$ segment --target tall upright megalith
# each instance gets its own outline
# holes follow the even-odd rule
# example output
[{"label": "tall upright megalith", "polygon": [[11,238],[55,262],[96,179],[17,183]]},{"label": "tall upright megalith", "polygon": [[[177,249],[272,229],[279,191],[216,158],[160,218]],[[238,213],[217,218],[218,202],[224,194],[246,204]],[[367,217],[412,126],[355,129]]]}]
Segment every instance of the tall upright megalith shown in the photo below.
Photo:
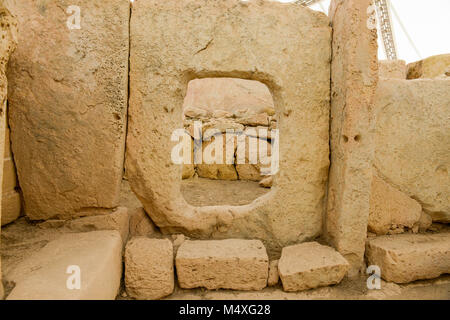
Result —
[{"label": "tall upright megalith", "polygon": [[25,214],[33,220],[41,220],[55,217],[64,218],[94,214],[104,209],[117,206],[120,182],[122,177],[126,128],[128,77],[129,24],[130,4],[128,0],[93,1],[89,0],[6,0],[7,7],[18,17],[19,33],[19,46],[12,57],[8,73],[10,94],[9,98],[10,112],[9,116],[13,151],[20,185],[23,191]]},{"label": "tall upright megalith", "polygon": [[[4,6],[1,2],[0,4],[0,194],[2,194],[3,166],[5,134],[5,119],[7,112],[7,87],[6,68],[10,55],[15,48],[17,39],[17,24],[16,20]],[[4,294],[2,282],[1,259],[0,260],[0,299],[2,299]],[[0,198],[0,220],[1,218],[1,196]]]},{"label": "tall upright megalith", "polygon": [[370,186],[372,174],[371,167],[374,147],[371,116],[378,79],[377,38],[376,26],[371,25],[372,0],[332,0],[330,8],[330,14],[333,30],[331,80],[332,84],[331,103],[331,164],[328,191],[328,203],[326,224],[327,238],[344,257],[350,262],[352,267],[349,275],[356,274],[362,265],[363,261],[369,211]]}]

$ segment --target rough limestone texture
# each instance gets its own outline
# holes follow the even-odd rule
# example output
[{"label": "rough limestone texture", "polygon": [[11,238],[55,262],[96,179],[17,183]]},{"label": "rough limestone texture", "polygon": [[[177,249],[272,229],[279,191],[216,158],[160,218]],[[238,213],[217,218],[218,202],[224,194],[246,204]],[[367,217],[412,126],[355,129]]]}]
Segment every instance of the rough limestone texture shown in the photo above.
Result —
[{"label": "rough limestone texture", "polygon": [[[13,270],[4,276],[6,280],[15,284],[14,288],[7,298],[9,300],[114,300],[118,293],[122,272],[122,242],[120,234],[116,231],[95,231],[86,233],[72,233],[66,234],[51,242],[28,258],[23,261]],[[80,289],[72,288],[77,284],[76,275],[80,276]]]},{"label": "rough limestone texture", "polygon": [[403,60],[380,60],[379,63],[379,78],[398,79],[406,79],[406,62]]},{"label": "rough limestone texture", "polygon": [[[7,109],[7,78],[5,74],[8,61],[17,44],[17,21],[4,6],[3,1],[0,5],[0,194],[3,198],[2,182],[4,178],[3,169],[3,160],[5,156],[6,121]],[[3,297],[4,293],[2,281],[1,262],[1,257],[0,260],[0,301]],[[0,220],[4,220],[3,215],[3,211],[8,212],[12,212],[9,210],[4,210],[3,205],[3,199],[1,199],[0,216]],[[6,220],[10,219],[9,215]]]},{"label": "rough limestone texture", "polygon": [[450,75],[450,54],[444,54],[440,55],[432,56],[423,60],[411,63],[407,65],[407,79],[432,78],[448,78]]},{"label": "rough limestone texture", "polygon": [[422,213],[422,208],[419,203],[402,192],[391,186],[376,175],[374,175],[372,181],[371,190],[369,219],[368,226],[368,230],[378,235],[384,235],[397,229],[412,229],[420,220]]},{"label": "rough limestone texture", "polygon": [[14,221],[21,215],[21,194],[17,191],[18,183],[15,165],[13,160],[10,143],[10,131],[8,126],[7,117],[4,117],[2,121],[4,121],[5,133],[3,175],[3,180],[1,198],[2,196],[1,205],[2,209],[1,220],[1,226],[5,225]]},{"label": "rough limestone texture", "polygon": [[140,208],[136,208],[130,211],[129,228],[129,233],[130,237],[141,236],[148,236],[154,234],[159,231],[145,211],[143,207]]},{"label": "rough limestone texture", "polygon": [[274,286],[278,284],[280,277],[279,278],[278,266],[279,260],[272,260],[274,261],[270,261],[269,266],[268,282],[268,286]]},{"label": "rough limestone texture", "polygon": [[[193,117],[201,119],[203,114],[207,117],[212,117],[219,115],[236,119],[249,117],[263,113],[274,115],[274,105],[272,96],[267,86],[260,82],[242,79],[222,78],[208,78],[206,79],[195,79],[189,82],[186,96],[184,101],[183,108],[190,116],[197,115]],[[189,114],[189,110],[202,110],[203,112],[195,114]]]},{"label": "rough limestone texture", "polygon": [[167,239],[153,239],[142,237],[137,237],[128,242],[125,253],[125,283],[127,294],[131,297],[142,300],[159,299],[171,294],[174,289],[173,249],[171,241]]},{"label": "rough limestone texture", "polygon": [[[190,237],[215,238],[256,238],[264,240],[270,252],[279,252],[284,245],[313,238],[321,233],[325,190],[329,164],[329,107],[331,39],[331,29],[326,15],[293,3],[286,4],[268,1],[243,2],[236,0],[215,1],[201,0],[142,0],[134,2],[131,20],[130,95],[126,166],[130,185],[154,222],[166,232],[181,232]],[[190,80],[207,77],[229,77],[261,81],[272,91],[280,133],[279,150],[279,168],[272,191],[245,206],[194,207],[187,204],[180,190],[181,167],[173,164],[170,153],[175,143],[170,142],[171,132],[182,127],[183,101]]]},{"label": "rough limestone texture", "polygon": [[380,81],[377,92],[375,112],[376,119],[375,144],[376,150],[373,164],[381,178],[388,183],[420,203],[425,212],[431,215],[434,221],[450,222],[450,147],[450,80],[426,79],[418,79],[413,81],[403,80],[386,80]]},{"label": "rough limestone texture", "polygon": [[176,261],[176,265],[179,287],[188,289],[202,287],[209,289],[260,290],[267,286],[269,262],[266,250],[261,241],[255,240],[228,239],[226,240],[210,240],[184,241],[177,251]]},{"label": "rough limestone texture", "polygon": [[424,279],[432,279],[446,273],[450,273],[450,233],[442,233],[440,234],[427,235],[419,234],[407,234],[388,236],[381,236],[368,240],[366,254],[369,265],[378,265],[381,269],[381,276],[384,280],[399,283],[406,283],[417,280]]},{"label": "rough limestone texture", "polygon": [[327,286],[340,283],[349,270],[350,266],[346,259],[334,249],[330,247],[322,245],[316,242],[309,242],[283,248],[281,257],[278,264],[278,268],[284,291],[299,291],[306,290],[323,286]]},{"label": "rough limestone texture", "polygon": [[333,32],[333,51],[331,76],[332,80],[331,109],[331,164],[328,187],[328,204],[325,222],[326,226],[326,238],[352,265],[349,275],[353,277],[362,269],[365,243],[369,213],[369,205],[372,170],[371,164],[373,156],[372,112],[378,79],[377,38],[376,29],[372,30],[367,28],[368,15],[366,10],[371,4],[372,0],[332,0],[329,14],[332,20]]},{"label": "rough limestone texture", "polygon": [[[123,168],[125,142],[128,80],[129,0],[94,1],[86,0],[69,1],[51,0],[42,1],[32,0],[6,0],[7,7],[18,17],[19,31],[19,44],[11,59],[8,72],[9,84],[9,123],[11,128],[12,148],[24,199],[25,213],[31,220],[43,220],[53,218],[69,218],[97,214],[104,208],[117,207]],[[72,27],[76,21],[76,12],[65,13],[69,6],[76,4],[80,9],[81,20],[80,29]]]},{"label": "rough limestone texture", "polygon": [[110,213],[102,215],[85,217],[69,221],[65,224],[69,229],[80,232],[85,232],[99,230],[117,230],[121,234],[122,240],[125,246],[127,241],[129,233],[129,218],[128,209],[124,207],[119,207],[114,211]]}]

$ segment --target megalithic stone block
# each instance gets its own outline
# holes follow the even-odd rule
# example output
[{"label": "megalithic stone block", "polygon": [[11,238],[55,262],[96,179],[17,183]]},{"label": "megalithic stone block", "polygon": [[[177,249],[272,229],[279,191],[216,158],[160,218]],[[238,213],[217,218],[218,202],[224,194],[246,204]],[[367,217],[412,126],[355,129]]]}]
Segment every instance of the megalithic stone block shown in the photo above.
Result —
[{"label": "megalithic stone block", "polygon": [[118,206],[118,197],[123,169],[127,109],[129,26],[130,4],[128,0],[91,1],[81,0],[73,2],[24,0],[6,0],[7,7],[18,17],[19,31],[19,44],[11,60],[8,71],[11,138],[13,151],[20,185],[23,191],[25,212],[31,220],[42,220],[53,218],[70,218],[98,213],[104,209]]}]

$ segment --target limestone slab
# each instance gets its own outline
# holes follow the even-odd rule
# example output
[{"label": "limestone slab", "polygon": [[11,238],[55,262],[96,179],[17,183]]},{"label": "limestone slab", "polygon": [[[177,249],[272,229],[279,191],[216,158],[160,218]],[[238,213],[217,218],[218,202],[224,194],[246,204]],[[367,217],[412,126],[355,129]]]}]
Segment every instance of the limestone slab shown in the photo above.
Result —
[{"label": "limestone slab", "polygon": [[372,173],[371,165],[374,151],[373,138],[373,125],[372,112],[378,79],[377,36],[376,28],[370,29],[366,26],[369,20],[368,9],[372,5],[372,0],[332,0],[329,14],[331,18],[333,30],[333,49],[331,73],[332,86],[330,139],[331,153],[331,165],[329,174],[326,225],[326,235],[328,240],[351,264],[351,276],[356,276],[363,266],[364,250],[369,212],[370,189]]},{"label": "limestone slab", "polygon": [[346,259],[334,249],[330,247],[318,244],[317,242],[310,242],[283,248],[282,254],[278,264],[278,268],[284,291],[298,291],[336,284],[340,283],[349,270],[350,266]]},{"label": "limestone slab", "polygon": [[380,267],[381,271],[381,277],[387,281],[399,283],[406,283],[417,280],[435,278],[442,274],[450,273],[450,233],[444,233],[440,234],[408,234],[385,236],[378,237],[368,240],[366,252],[366,256],[370,265],[376,265]]},{"label": "limestone slab", "polygon": [[[71,3],[54,0],[43,1],[27,0],[5,0],[6,5],[18,19],[19,31],[18,36],[19,44],[11,59],[8,70],[9,86],[9,124],[11,129],[12,149],[24,198],[25,212],[31,220],[41,220],[56,218],[68,219],[89,214],[95,215],[104,208],[115,208],[118,204],[120,184],[123,171],[128,90],[128,56],[130,3],[126,0],[96,1],[82,0]],[[74,26],[78,9],[80,14],[80,26]]]},{"label": "limestone slab", "polygon": [[[14,283],[15,287],[8,296],[7,300],[114,300],[118,293],[122,272],[122,242],[120,234],[116,231],[95,231],[84,233],[68,233],[49,243],[39,251],[20,263],[12,272],[6,275],[6,280]],[[80,290],[71,286],[76,283],[71,276],[80,275]]]},{"label": "limestone slab", "polygon": [[267,286],[268,272],[269,263],[267,253],[265,248],[261,241],[253,240],[227,239],[229,240],[210,240],[184,241],[177,251],[176,262],[176,266],[179,285],[183,288],[192,288],[203,287],[209,289],[260,290]]}]

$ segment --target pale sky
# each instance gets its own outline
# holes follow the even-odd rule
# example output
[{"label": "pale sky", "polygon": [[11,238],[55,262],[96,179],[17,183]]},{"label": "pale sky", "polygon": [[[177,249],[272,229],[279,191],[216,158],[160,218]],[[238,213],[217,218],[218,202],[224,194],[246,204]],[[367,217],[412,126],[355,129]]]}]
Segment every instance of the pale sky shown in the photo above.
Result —
[{"label": "pale sky", "polygon": [[[404,60],[408,63],[423,59],[430,56],[439,54],[450,53],[450,0],[390,0],[391,4],[398,16],[391,12],[393,23],[394,36],[396,41],[398,58]],[[312,9],[328,13],[330,0],[322,0],[321,2],[311,6]],[[381,36],[379,36],[379,60],[386,58],[381,41]],[[283,2],[293,2],[296,0],[273,0]],[[408,40],[408,34],[414,45]],[[417,47],[417,51],[413,48]]]},{"label": "pale sky", "polygon": [[[391,4],[397,13],[399,20],[392,11],[391,14],[393,21],[394,36],[396,41],[398,58],[406,61],[407,63],[419,60],[434,55],[450,53],[450,0],[391,0]],[[330,0],[323,0],[319,3],[310,7],[315,10],[328,12]],[[384,59],[386,58],[379,35],[379,59]],[[401,21],[412,41],[419,51],[419,54],[415,51],[403,29],[399,21]],[[294,2],[291,0],[277,0],[281,2]]]}]

